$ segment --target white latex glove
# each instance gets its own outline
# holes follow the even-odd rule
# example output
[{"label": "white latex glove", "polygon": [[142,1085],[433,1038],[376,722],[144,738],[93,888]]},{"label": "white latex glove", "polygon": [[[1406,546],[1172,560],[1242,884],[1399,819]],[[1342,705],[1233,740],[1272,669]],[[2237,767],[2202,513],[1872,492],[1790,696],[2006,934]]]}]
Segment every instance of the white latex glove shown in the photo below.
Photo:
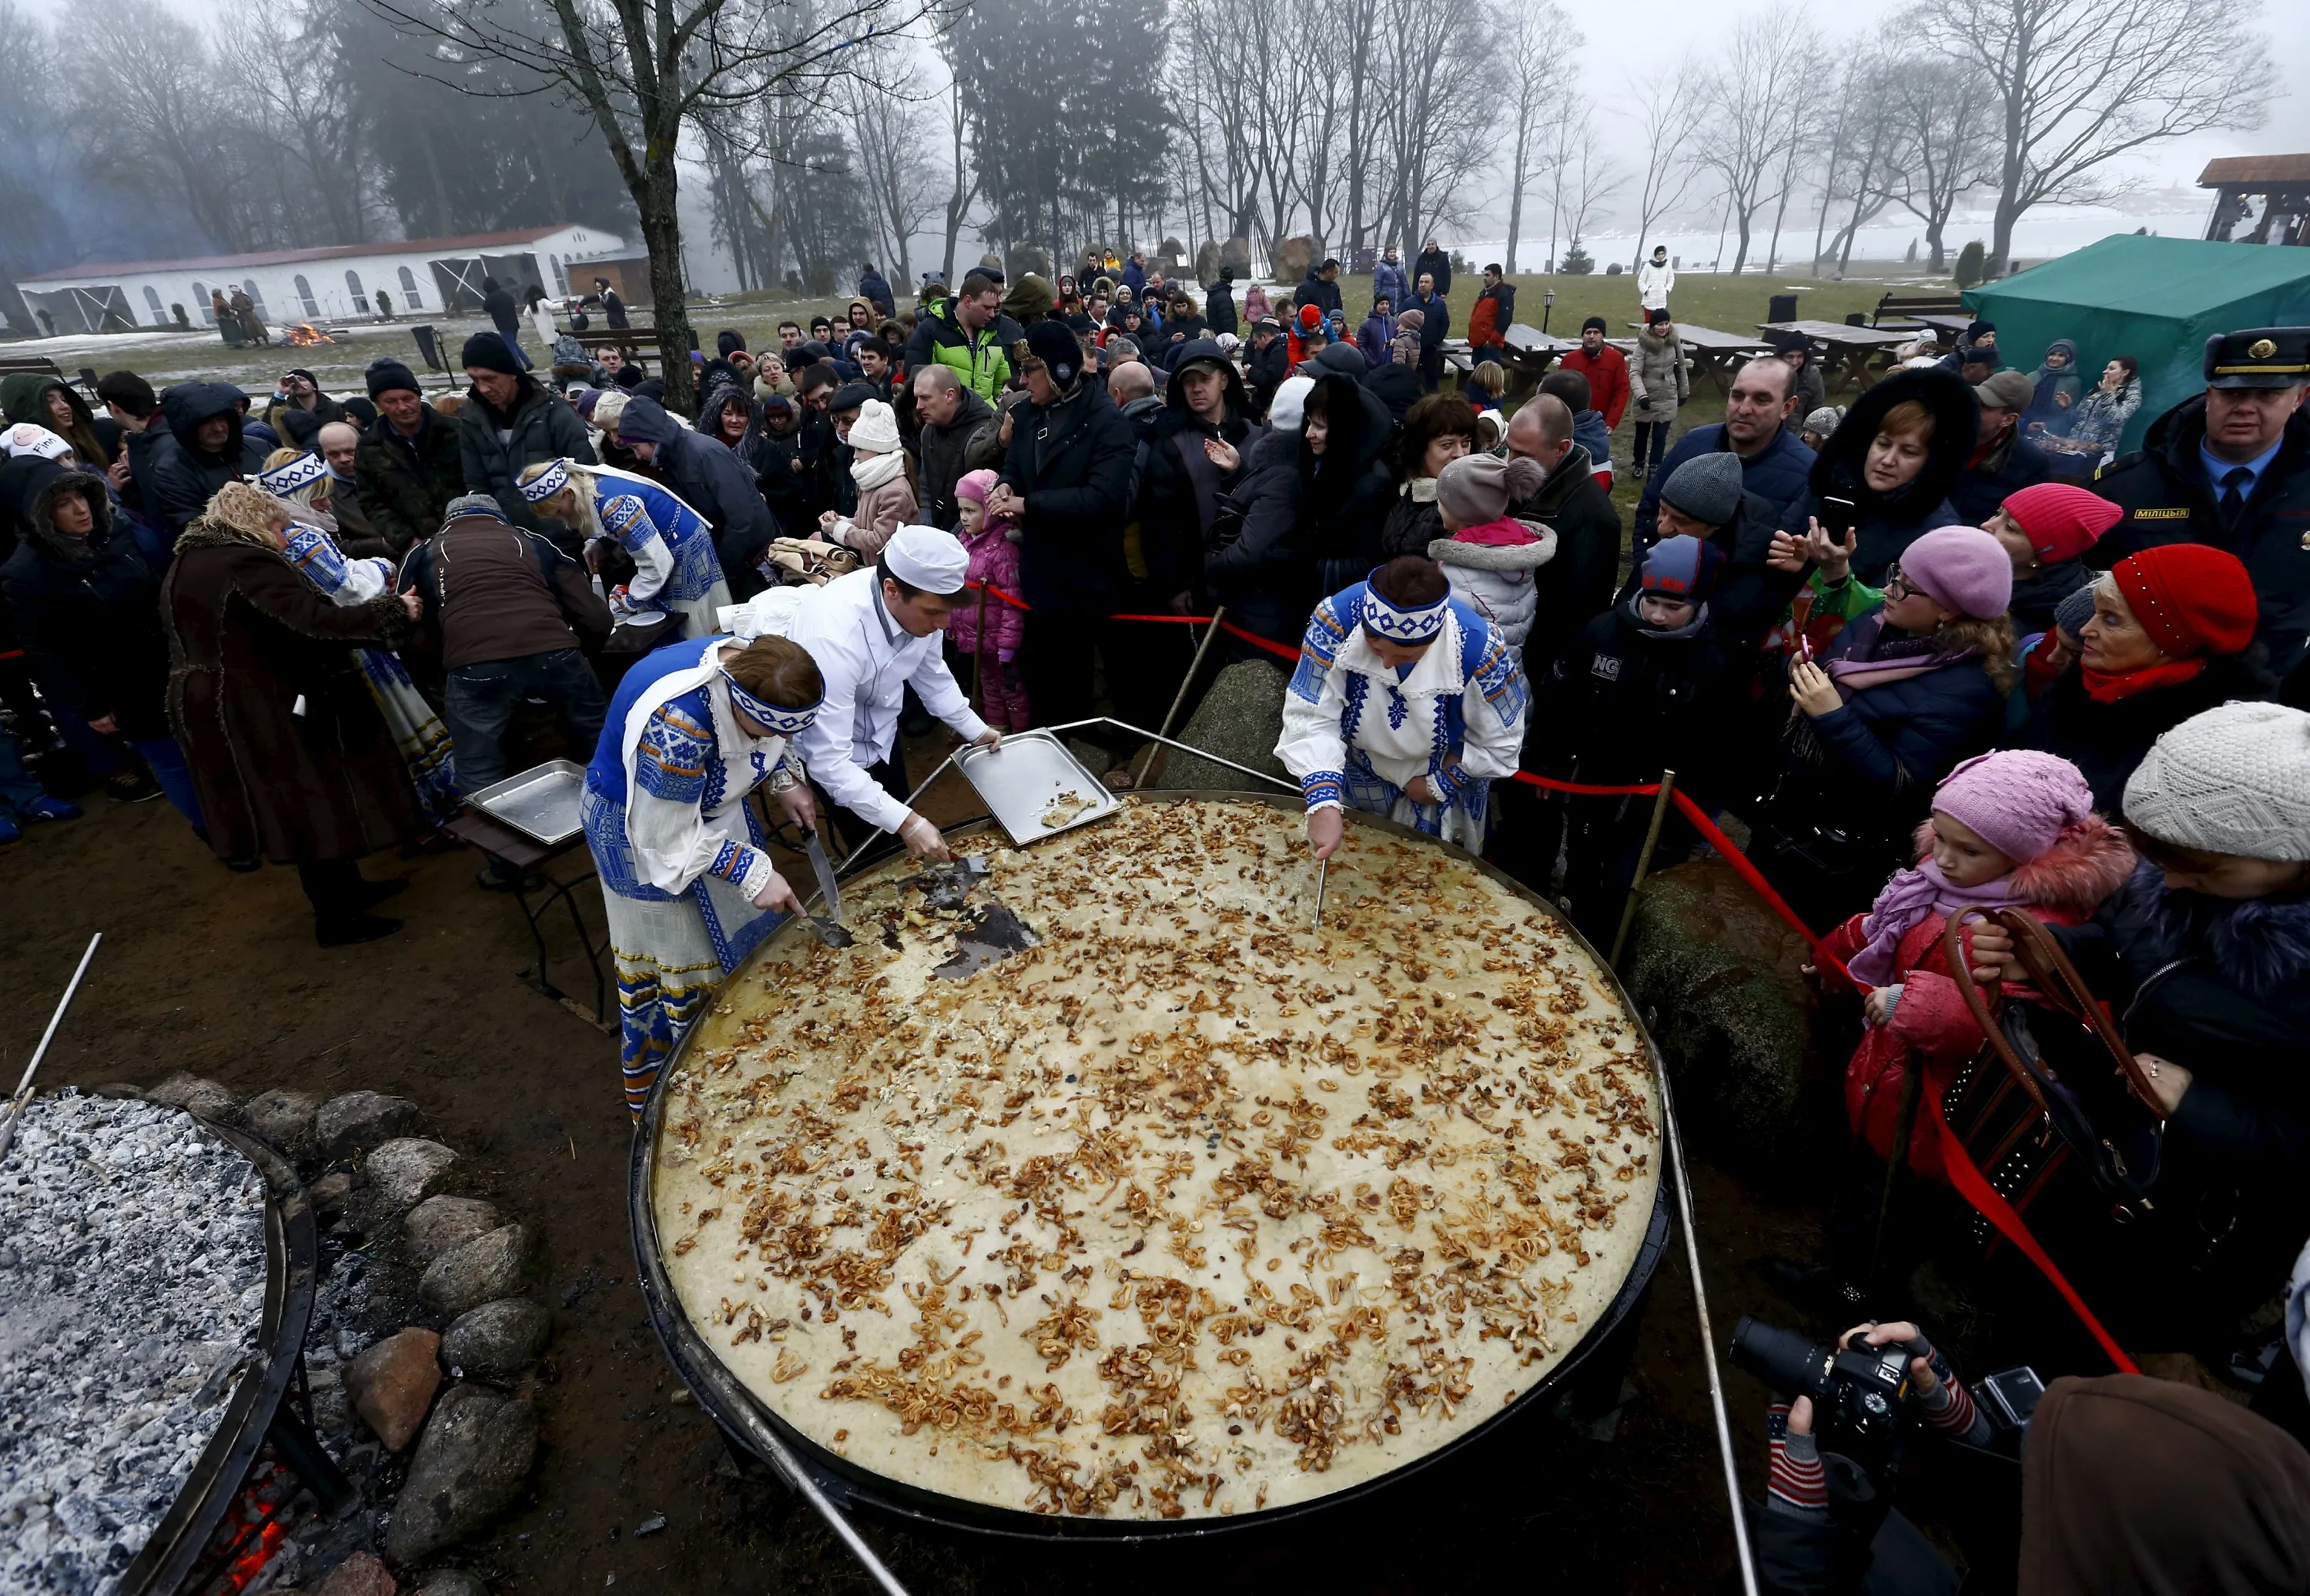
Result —
[{"label": "white latex glove", "polygon": [[951,860],[952,854],[939,829],[921,815],[911,813],[899,828],[898,836],[911,854],[944,863]]}]

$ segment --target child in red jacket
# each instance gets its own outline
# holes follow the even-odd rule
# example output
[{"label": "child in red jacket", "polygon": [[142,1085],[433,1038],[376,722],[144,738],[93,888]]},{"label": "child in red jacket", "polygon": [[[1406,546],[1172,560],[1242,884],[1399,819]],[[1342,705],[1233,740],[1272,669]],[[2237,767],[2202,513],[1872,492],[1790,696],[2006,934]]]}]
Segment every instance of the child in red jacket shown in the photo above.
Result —
[{"label": "child in red jacket", "polygon": [[[1854,915],[1823,940],[1823,949],[1846,963],[1854,984],[1866,990],[1867,1028],[1845,1071],[1845,1101],[1853,1127],[1881,1159],[1893,1157],[1906,1071],[1923,1065],[1924,1091],[1943,1091],[1985,1041],[1949,973],[1942,935],[1949,917],[1970,908],[2019,907],[2049,924],[2083,922],[2128,878],[2135,860],[2123,832],[2092,810],[2092,794],[2080,772],[2067,760],[2039,751],[2008,750],[1980,756],[1958,766],[1935,792],[1931,818],[1916,831],[1917,864],[1895,873],[1866,915]],[[1924,1179],[1946,1181],[1936,1125],[1921,1092],[1907,1141],[1907,1162]],[[2007,996],[2032,1000],[2030,989],[2008,983]]]}]

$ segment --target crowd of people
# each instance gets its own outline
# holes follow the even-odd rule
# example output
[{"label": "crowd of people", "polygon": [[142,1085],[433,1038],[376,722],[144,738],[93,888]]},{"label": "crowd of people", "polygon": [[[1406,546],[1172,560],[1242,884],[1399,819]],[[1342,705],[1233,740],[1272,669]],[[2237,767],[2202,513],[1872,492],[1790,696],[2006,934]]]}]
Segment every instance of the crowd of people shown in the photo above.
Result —
[{"label": "crowd of people", "polygon": [[[1281,657],[1290,680],[1277,756],[1303,786],[1316,854],[1342,846],[1347,808],[1381,814],[1491,857],[1604,940],[1620,923],[1653,811],[1640,795],[1546,794],[1519,776],[1588,787],[1675,783],[1748,839],[1750,859],[1821,941],[1818,979],[1863,1003],[1847,1094],[1863,1177],[1839,1198],[1828,1256],[1789,1268],[1790,1292],[1889,1294],[1954,1232],[1942,1099],[1985,1040],[1962,985],[2050,1003],[2023,938],[1975,911],[2019,911],[2044,924],[2119,1019],[2159,1141],[2155,1246],[2080,1219],[2076,1271],[2125,1332],[2202,1351],[2240,1333],[2309,1228],[2291,1161],[2310,1149],[2310,328],[2245,329],[2209,342],[2203,388],[2115,453],[2141,395],[2135,361],[2114,357],[2090,388],[2066,339],[2031,374],[2003,367],[1988,325],[1924,345],[1837,408],[1801,338],[1732,374],[1722,421],[1678,428],[1692,390],[1663,258],[1638,273],[1646,325],[1625,352],[1598,318],[1529,395],[1506,369],[1515,287],[1489,265],[1463,341],[1451,337],[1452,258],[1430,241],[1408,268],[1389,250],[1354,329],[1333,259],[1285,293],[1221,273],[1194,292],[1133,254],[1051,281],[986,264],[902,309],[872,266],[840,319],[786,320],[760,351],[733,328],[694,358],[695,413],[678,414],[637,351],[558,336],[534,360],[515,315],[464,342],[462,391],[429,394],[405,364],[377,359],[352,395],[292,368],[262,405],[228,383],[6,381],[0,840],[79,812],[26,773],[68,756],[121,802],[166,795],[229,868],[296,867],[325,946],[391,933],[362,856],[429,837],[460,799],[517,770],[522,706],[545,706],[588,775],[584,820],[610,906],[634,1106],[716,982],[796,900],[747,794],[766,786],[794,828],[944,855],[939,828],[908,807],[904,738],[940,723],[977,742],[1099,714],[1152,729],[1190,682],[1189,616],[1220,615],[1231,658]],[[1707,851],[1671,811],[1655,857]],[[1622,470],[1644,484],[1627,527],[1610,491]]]}]

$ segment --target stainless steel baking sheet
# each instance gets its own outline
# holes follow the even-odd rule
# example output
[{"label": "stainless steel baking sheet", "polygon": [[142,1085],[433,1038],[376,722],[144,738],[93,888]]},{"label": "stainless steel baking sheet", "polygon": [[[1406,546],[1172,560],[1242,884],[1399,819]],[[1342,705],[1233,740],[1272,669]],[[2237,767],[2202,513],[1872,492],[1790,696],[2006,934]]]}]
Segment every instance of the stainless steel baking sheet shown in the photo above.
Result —
[{"label": "stainless steel baking sheet", "polygon": [[[1044,731],[1007,735],[997,749],[966,748],[957,755],[957,767],[978,794],[1015,846],[1022,846],[1103,818],[1119,808],[1119,800],[1083,766],[1055,735]],[[1090,805],[1063,826],[1045,826],[1041,817],[1055,801],[1072,792]]]},{"label": "stainless steel baking sheet", "polygon": [[584,767],[564,759],[542,764],[467,795],[470,804],[545,846],[557,846],[575,837],[580,832],[579,802],[586,774]]}]

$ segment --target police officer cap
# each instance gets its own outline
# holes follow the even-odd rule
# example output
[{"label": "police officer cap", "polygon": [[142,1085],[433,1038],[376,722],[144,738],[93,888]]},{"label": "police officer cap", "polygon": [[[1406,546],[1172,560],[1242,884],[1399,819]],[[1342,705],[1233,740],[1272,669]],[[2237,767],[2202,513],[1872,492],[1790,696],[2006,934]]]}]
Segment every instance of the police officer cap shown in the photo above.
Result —
[{"label": "police officer cap", "polygon": [[2203,366],[2208,386],[2218,388],[2283,388],[2310,382],[2310,326],[2254,328],[2211,336],[2207,340]]}]

